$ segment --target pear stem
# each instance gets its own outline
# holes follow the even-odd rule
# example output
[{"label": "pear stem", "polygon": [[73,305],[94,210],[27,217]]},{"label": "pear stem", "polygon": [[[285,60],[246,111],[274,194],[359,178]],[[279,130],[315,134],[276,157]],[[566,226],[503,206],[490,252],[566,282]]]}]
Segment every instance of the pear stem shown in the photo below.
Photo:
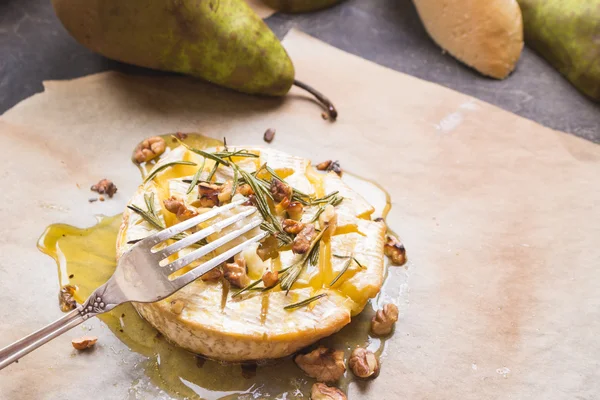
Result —
[{"label": "pear stem", "polygon": [[318,101],[324,105],[327,110],[328,114],[332,121],[336,120],[338,113],[335,107],[329,99],[321,93],[312,87],[298,80],[294,80],[294,85],[299,87],[305,90],[313,95]]}]

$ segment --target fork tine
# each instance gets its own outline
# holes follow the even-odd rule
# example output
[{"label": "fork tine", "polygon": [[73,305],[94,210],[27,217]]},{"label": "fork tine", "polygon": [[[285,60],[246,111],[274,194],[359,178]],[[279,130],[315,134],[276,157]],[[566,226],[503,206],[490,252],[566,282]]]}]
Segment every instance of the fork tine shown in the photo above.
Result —
[{"label": "fork tine", "polygon": [[262,223],[262,219],[257,219],[247,225],[237,230],[233,231],[206,245],[185,255],[174,261],[164,267],[164,274],[167,276],[183,267],[215,250],[225,244],[226,244],[247,232],[257,227]]},{"label": "fork tine", "polygon": [[247,201],[245,198],[220,207],[216,207],[207,212],[174,225],[155,234],[149,236],[141,241],[144,244],[153,246],[159,243],[169,239],[173,236],[216,216],[225,211],[240,205]]},{"label": "fork tine", "polygon": [[177,285],[183,286],[188,284],[207,272],[239,253],[251,244],[259,241],[268,235],[269,232],[261,231],[261,233],[232,248],[227,251],[184,274],[174,279],[173,282]]},{"label": "fork tine", "polygon": [[162,259],[166,258],[182,249],[199,241],[235,223],[240,221],[256,212],[256,208],[252,207],[251,209],[241,212],[209,226],[170,245],[163,249],[156,251],[155,254]]}]

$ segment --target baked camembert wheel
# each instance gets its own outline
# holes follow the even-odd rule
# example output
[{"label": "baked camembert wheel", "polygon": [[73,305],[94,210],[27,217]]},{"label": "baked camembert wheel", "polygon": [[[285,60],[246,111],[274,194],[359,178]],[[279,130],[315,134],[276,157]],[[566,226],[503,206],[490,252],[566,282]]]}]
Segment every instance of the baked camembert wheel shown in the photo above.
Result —
[{"label": "baked camembert wheel", "polygon": [[[220,205],[246,198],[246,202],[203,224],[200,228],[255,206],[259,212],[207,238],[209,242],[258,218],[264,219],[260,228],[271,233],[262,243],[249,247],[229,262],[211,271],[166,299],[153,303],[134,303],[138,312],[168,339],[181,347],[214,359],[236,362],[284,357],[340,330],[379,292],[383,281],[385,224],[370,220],[374,208],[348,186],[334,172],[324,173],[315,171],[308,160],[265,148],[229,149],[225,148],[195,149],[182,143],[159,161],[129,202],[117,240],[117,255],[121,255],[138,241],[152,233]],[[215,255],[211,254],[174,274],[181,274]],[[230,245],[235,246],[257,233],[251,231]]]}]

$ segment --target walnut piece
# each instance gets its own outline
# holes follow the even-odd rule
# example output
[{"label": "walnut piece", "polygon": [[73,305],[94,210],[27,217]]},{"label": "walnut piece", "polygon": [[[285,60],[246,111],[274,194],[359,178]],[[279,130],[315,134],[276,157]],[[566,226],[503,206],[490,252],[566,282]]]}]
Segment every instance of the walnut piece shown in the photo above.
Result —
[{"label": "walnut piece", "polygon": [[179,221],[183,221],[191,218],[199,214],[194,210],[187,207],[183,200],[179,199],[173,195],[169,199],[164,199],[163,203],[166,209],[170,212],[177,215],[176,216]]},{"label": "walnut piece", "polygon": [[342,170],[339,161],[326,160],[326,161],[320,163],[316,166],[318,170],[323,171],[331,171],[335,172],[338,176],[342,176]]},{"label": "walnut piece", "polygon": [[335,387],[330,387],[323,383],[316,383],[312,385],[311,394],[311,400],[347,400],[346,395],[339,389]]},{"label": "walnut piece", "polygon": [[180,299],[176,299],[176,300],[171,301],[170,305],[170,309],[173,313],[178,315],[181,314],[185,306],[185,302],[184,301]]},{"label": "walnut piece", "polygon": [[275,136],[276,130],[271,128],[268,128],[264,133],[264,134],[263,138],[265,142],[270,143],[272,142]]},{"label": "walnut piece", "polygon": [[243,258],[239,258],[233,263],[225,263],[223,269],[224,273],[224,277],[233,285],[237,287],[242,288],[246,286],[250,283],[250,279],[247,274],[246,262]]},{"label": "walnut piece", "polygon": [[328,169],[332,163],[332,160],[326,160],[316,165],[317,170],[324,171]]},{"label": "walnut piece", "polygon": [[337,214],[333,205],[327,204],[324,209],[324,210],[319,217],[319,226],[321,231],[324,231],[323,238],[331,237],[334,234],[337,227]]},{"label": "walnut piece", "polygon": [[267,271],[263,273],[262,280],[265,288],[274,287],[278,282],[278,271]]},{"label": "walnut piece", "polygon": [[284,211],[285,213],[290,204],[290,202],[289,198],[285,197],[280,201],[280,202],[275,205],[275,214],[278,215],[283,215]]},{"label": "walnut piece", "polygon": [[213,268],[213,269],[202,275],[201,275],[200,279],[203,281],[215,281],[219,279],[220,279],[223,274],[223,271],[219,268]]},{"label": "walnut piece", "polygon": [[305,225],[304,223],[291,219],[284,219],[282,222],[282,226],[283,230],[287,233],[296,235],[302,231],[304,229]]},{"label": "walnut piece", "polygon": [[247,184],[241,184],[243,185],[239,185],[236,191],[238,193],[246,197],[248,197],[253,194],[254,194],[254,192],[251,186]]},{"label": "walnut piece", "polygon": [[111,199],[113,196],[117,191],[118,190],[115,184],[111,181],[105,178],[101,180],[96,184],[91,186],[90,190],[96,192],[100,194],[107,194]]},{"label": "walnut piece", "polygon": [[387,335],[392,331],[394,325],[397,321],[399,312],[398,308],[395,304],[391,303],[384,304],[383,310],[377,310],[376,315],[372,318],[371,325],[371,331],[376,335],[382,336]]},{"label": "walnut piece", "polygon": [[83,336],[79,338],[77,338],[72,340],[72,345],[75,349],[80,350],[84,350],[88,348],[90,348],[94,346],[98,339],[97,337],[93,336]]},{"label": "walnut piece", "polygon": [[285,183],[279,180],[274,178],[271,182],[270,190],[274,200],[277,202],[281,202],[284,198],[291,199],[293,193],[293,189]]},{"label": "walnut piece", "polygon": [[350,358],[348,362],[348,365],[354,375],[363,379],[377,376],[379,370],[379,362],[375,354],[372,352],[360,347],[353,350]]},{"label": "walnut piece", "polygon": [[309,249],[312,242],[317,235],[315,228],[313,224],[306,224],[302,230],[295,237],[292,245],[292,249],[293,253],[298,254],[302,254],[306,253]]},{"label": "walnut piece", "polygon": [[220,190],[217,196],[218,198],[219,205],[221,205],[230,201],[232,197],[233,183],[233,181],[229,180],[224,183],[220,188]]},{"label": "walnut piece", "polygon": [[303,205],[299,202],[293,201],[295,202],[290,202],[286,210],[289,218],[293,220],[300,220],[302,216],[303,210],[304,209]]},{"label": "walnut piece", "polygon": [[386,256],[390,257],[393,264],[398,265],[403,265],[406,261],[406,251],[404,246],[395,236],[388,235],[386,238],[386,242],[384,246],[384,252]]},{"label": "walnut piece", "polygon": [[203,207],[210,208],[219,205],[219,198],[218,196],[221,191],[220,185],[204,183],[200,183],[198,186],[199,190],[199,196],[200,206]]},{"label": "walnut piece", "polygon": [[78,287],[71,285],[65,285],[60,289],[59,296],[59,303],[61,311],[66,312],[70,311],[76,308],[76,302],[73,296]]},{"label": "walnut piece", "polygon": [[166,144],[164,139],[157,136],[146,139],[138,144],[135,149],[132,157],[134,161],[140,164],[151,160],[165,152]]},{"label": "walnut piece", "polygon": [[344,363],[344,356],[343,352],[330,349],[324,347],[320,347],[307,354],[301,354],[296,356],[294,360],[297,365],[309,376],[320,382],[329,382],[336,381],[343,375],[346,370]]}]

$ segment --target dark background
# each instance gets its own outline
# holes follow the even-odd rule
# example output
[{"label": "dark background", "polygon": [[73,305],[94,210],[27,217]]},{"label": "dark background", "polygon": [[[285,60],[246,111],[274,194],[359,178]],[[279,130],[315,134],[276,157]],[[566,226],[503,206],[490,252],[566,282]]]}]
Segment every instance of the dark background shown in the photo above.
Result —
[{"label": "dark background", "polygon": [[[552,128],[568,132],[600,144],[600,106],[584,97],[548,64],[531,50],[525,48],[515,72],[507,80],[497,81],[483,77],[456,61],[433,43],[426,33],[410,0],[349,0],[330,9],[314,13],[297,15],[276,14],[267,19],[268,24],[281,39],[292,26],[341,49],[390,68],[427,80],[432,81],[483,100]],[[134,74],[155,74],[155,72],[118,63],[92,53],[71,38],[54,15],[50,0],[0,0],[0,114],[32,94],[43,90],[42,81],[73,78],[112,69]]]}]

